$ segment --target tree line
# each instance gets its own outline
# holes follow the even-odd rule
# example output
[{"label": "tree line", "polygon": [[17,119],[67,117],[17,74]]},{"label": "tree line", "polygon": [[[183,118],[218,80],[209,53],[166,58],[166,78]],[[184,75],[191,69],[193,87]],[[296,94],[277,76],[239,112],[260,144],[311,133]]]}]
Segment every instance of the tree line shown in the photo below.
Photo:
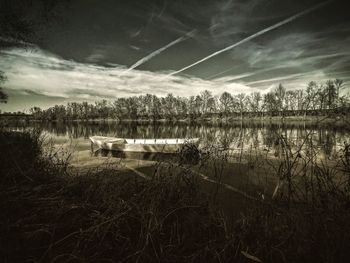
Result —
[{"label": "tree line", "polygon": [[309,83],[305,89],[292,90],[288,90],[281,84],[268,93],[254,92],[247,94],[242,93],[233,95],[228,92],[224,92],[218,96],[213,96],[212,93],[206,90],[196,96],[186,97],[181,97],[170,94],[164,97],[160,97],[150,94],[122,98],[118,98],[113,101],[102,100],[94,103],[82,102],[71,102],[66,105],[56,105],[47,109],[43,110],[38,107],[31,108],[30,112],[35,119],[52,121],[53,120],[60,120],[64,121],[68,120],[111,119],[117,119],[121,120],[126,119],[143,119],[152,120],[165,119],[170,120],[187,119],[192,119],[215,116],[225,118],[234,116],[242,118],[246,116],[253,117],[276,116],[296,116],[319,115],[329,112],[336,112],[344,111],[349,112],[350,100],[349,94],[341,95],[341,91],[344,87],[344,81],[336,79],[319,84],[313,81]]}]

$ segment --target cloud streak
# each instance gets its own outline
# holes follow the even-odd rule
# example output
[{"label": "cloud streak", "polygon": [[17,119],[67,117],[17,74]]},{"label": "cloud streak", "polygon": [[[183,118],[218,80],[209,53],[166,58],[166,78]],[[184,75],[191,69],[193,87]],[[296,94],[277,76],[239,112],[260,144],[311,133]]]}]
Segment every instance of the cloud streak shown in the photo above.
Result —
[{"label": "cloud streak", "polygon": [[184,41],[195,34],[196,30],[193,30],[189,32],[184,36],[180,37],[166,45],[151,53],[145,57],[141,59],[128,68],[125,72],[125,73],[136,68],[152,59],[171,47],[175,45]]},{"label": "cloud streak", "polygon": [[14,91],[25,91],[30,98],[30,91],[49,97],[61,97],[65,102],[79,100],[94,101],[100,99],[111,99],[119,97],[127,97],[131,95],[139,95],[149,93],[161,96],[172,93],[176,96],[187,96],[196,95],[206,89],[218,95],[224,91],[228,91],[234,93],[257,91],[258,89],[247,86],[241,83],[228,82],[224,80],[219,80],[209,81],[196,78],[190,78],[178,76],[168,77],[162,73],[133,70],[120,76],[126,70],[122,67],[107,67],[90,64],[80,63],[63,59],[50,53],[37,49],[32,50],[15,48],[16,49],[4,50],[0,51],[0,70],[4,71],[8,78],[6,85],[7,89]]},{"label": "cloud streak", "polygon": [[335,1],[333,0],[329,0],[331,1],[326,1],[307,9],[279,22],[260,31],[248,37],[247,37],[240,41],[227,47],[215,52],[210,55],[191,64],[181,69],[171,73],[168,75],[174,75],[182,72],[199,64],[230,50],[245,43],[258,37],[268,32],[278,28],[286,24],[290,23],[299,18],[308,14],[329,4]]}]

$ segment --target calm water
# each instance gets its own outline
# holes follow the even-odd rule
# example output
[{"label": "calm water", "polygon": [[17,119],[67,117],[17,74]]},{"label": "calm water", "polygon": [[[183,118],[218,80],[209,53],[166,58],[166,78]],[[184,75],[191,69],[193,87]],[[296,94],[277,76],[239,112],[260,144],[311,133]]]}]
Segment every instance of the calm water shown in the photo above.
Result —
[{"label": "calm water", "polygon": [[[281,153],[279,141],[281,137],[285,138],[290,146],[295,149],[302,146],[304,150],[303,154],[307,154],[310,149],[316,151],[318,158],[326,160],[336,160],[341,152],[344,142],[350,142],[350,130],[333,127],[318,128],[317,126],[307,126],[301,125],[295,126],[287,125],[283,126],[273,125],[236,125],[224,126],[179,124],[175,125],[168,124],[150,125],[130,123],[110,123],[88,124],[75,123],[71,124],[47,123],[37,123],[27,126],[12,127],[12,129],[21,130],[31,128],[41,129],[46,136],[52,139],[56,147],[73,147],[73,156],[71,164],[79,169],[100,167],[104,164],[119,166],[122,160],[123,168],[134,174],[148,176],[153,174],[155,161],[160,157],[150,153],[140,154],[120,154],[98,151],[91,153],[89,137],[95,135],[131,138],[184,138],[199,137],[203,143],[207,142],[227,146],[241,153],[252,151],[263,153],[265,157],[278,159]],[[244,207],[245,197],[242,192],[247,193],[251,196],[259,198],[261,194],[271,195],[276,185],[277,178],[264,160],[259,157],[262,164],[253,168],[238,158],[226,163],[220,179],[227,191],[222,192],[221,202],[227,211],[235,211]],[[209,164],[192,168],[201,173],[203,178],[213,178],[205,182],[206,191],[216,191],[216,186],[212,183],[215,178],[215,167]]]},{"label": "calm water", "polygon": [[82,149],[86,150],[86,147],[89,143],[88,137],[96,135],[130,138],[190,138],[197,137],[201,138],[203,142],[217,142],[218,144],[240,149],[257,149],[261,150],[272,149],[272,150],[278,146],[278,138],[284,138],[295,148],[303,144],[317,149],[319,155],[325,158],[335,158],[337,153],[343,146],[345,142],[350,142],[350,130],[333,127],[323,127],[299,125],[246,125],[237,124],[228,126],[174,124],[154,124],[116,123],[84,124],[80,123],[65,124],[58,123],[35,123],[25,127],[12,127],[16,129],[31,128],[40,129],[50,137],[58,144],[69,140],[75,144],[78,151]]}]

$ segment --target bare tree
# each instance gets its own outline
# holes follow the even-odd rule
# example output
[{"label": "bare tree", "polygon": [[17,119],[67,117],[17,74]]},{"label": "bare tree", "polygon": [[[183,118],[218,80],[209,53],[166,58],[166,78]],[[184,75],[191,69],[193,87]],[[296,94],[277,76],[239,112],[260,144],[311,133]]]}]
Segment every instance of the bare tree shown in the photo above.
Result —
[{"label": "bare tree", "polygon": [[254,92],[250,94],[250,104],[252,111],[256,114],[261,111],[261,105],[262,97],[260,92]]},{"label": "bare tree", "polygon": [[223,92],[220,97],[219,99],[220,105],[220,109],[221,111],[227,119],[228,114],[231,112],[231,111],[233,104],[234,99],[233,98],[231,94],[227,92]]},{"label": "bare tree", "polygon": [[33,107],[28,111],[33,115],[34,119],[41,119],[42,117],[42,112],[41,108],[34,106],[36,107]]},{"label": "bare tree", "polygon": [[304,117],[305,120],[307,112],[310,108],[313,110],[315,110],[317,105],[316,98],[319,97],[320,94],[318,90],[318,86],[316,82],[312,81],[310,82],[309,82],[307,87],[306,90],[306,95],[303,103]]},{"label": "bare tree", "polygon": [[202,100],[201,111],[204,115],[208,113],[210,108],[210,103],[212,103],[211,99],[213,98],[212,93],[210,91],[206,90],[202,92],[201,92],[200,96]]},{"label": "bare tree", "polygon": [[278,110],[281,114],[284,119],[285,103],[286,90],[285,87],[281,84],[279,84],[277,88],[275,90],[276,101]]},{"label": "bare tree", "polygon": [[264,95],[264,107],[266,112],[268,113],[272,116],[273,113],[278,112],[278,105],[276,97],[274,92],[268,92],[268,93]]},{"label": "bare tree", "polygon": [[325,91],[326,93],[326,104],[328,109],[331,109],[335,107],[336,106],[337,98],[338,95],[336,87],[333,80],[328,80],[326,83]]},{"label": "bare tree", "polygon": [[297,110],[298,104],[298,90],[289,90],[286,92],[285,101],[285,108],[289,111],[291,111],[294,116],[295,109],[296,110]]},{"label": "bare tree", "polygon": [[238,108],[240,113],[241,119],[242,121],[243,119],[243,113],[245,110],[245,103],[246,95],[243,93],[241,93],[236,96],[236,97],[238,101]]},{"label": "bare tree", "polygon": [[344,80],[337,79],[336,78],[333,82],[335,86],[336,90],[336,105],[339,106],[340,102],[340,91],[343,87],[344,82],[342,81]]}]

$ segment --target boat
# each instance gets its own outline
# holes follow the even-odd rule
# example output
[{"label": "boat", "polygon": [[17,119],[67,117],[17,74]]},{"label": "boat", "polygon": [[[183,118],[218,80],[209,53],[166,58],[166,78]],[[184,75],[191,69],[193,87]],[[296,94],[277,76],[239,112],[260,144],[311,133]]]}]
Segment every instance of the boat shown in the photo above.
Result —
[{"label": "boat", "polygon": [[174,153],[179,151],[186,145],[190,144],[198,146],[199,142],[199,138],[183,139],[131,139],[111,137],[97,136],[93,136],[89,138],[91,142],[91,146],[96,145],[100,148],[105,150],[109,150],[125,152],[146,152],[169,153]]}]

